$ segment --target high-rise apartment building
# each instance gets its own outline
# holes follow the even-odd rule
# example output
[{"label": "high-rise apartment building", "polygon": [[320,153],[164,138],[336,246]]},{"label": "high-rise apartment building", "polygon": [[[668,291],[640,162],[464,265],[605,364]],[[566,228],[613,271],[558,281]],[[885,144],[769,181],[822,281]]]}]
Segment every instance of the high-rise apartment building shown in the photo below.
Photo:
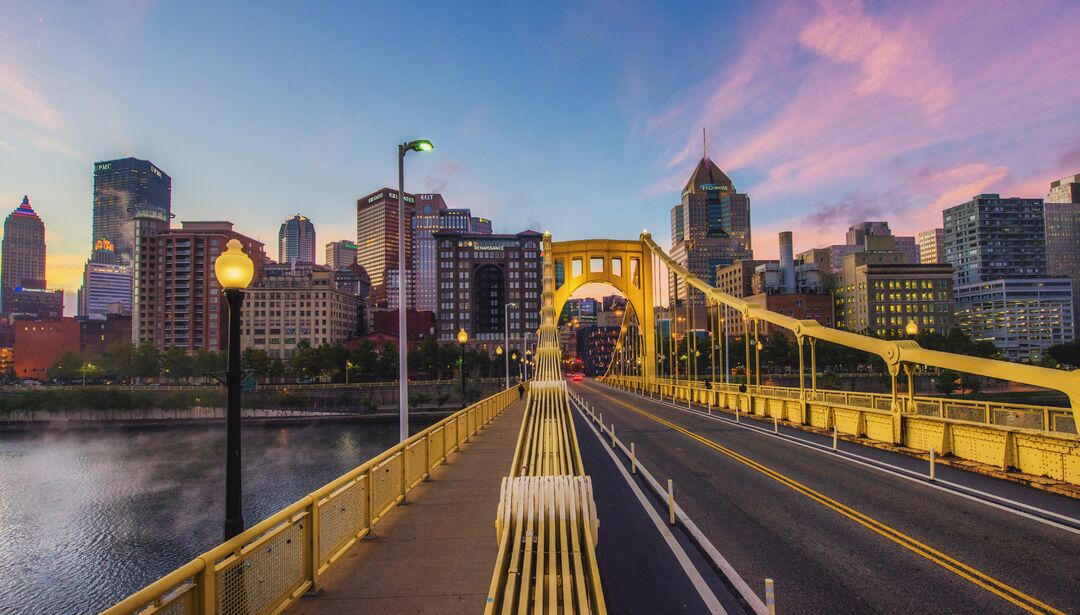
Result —
[{"label": "high-rise apartment building", "polygon": [[[750,197],[746,194],[737,192],[730,178],[707,156],[703,156],[683,189],[681,202],[671,209],[672,248],[671,256],[693,274],[711,284],[715,283],[716,267],[752,258],[750,215]],[[686,282],[673,275],[668,279],[672,297],[686,297]],[[699,305],[704,303],[700,293],[693,293],[693,303]]]},{"label": "high-rise apartment building", "polygon": [[262,243],[234,231],[231,222],[219,221],[182,222],[181,227],[157,234],[155,250],[144,252],[146,260],[139,265],[149,279],[157,279],[152,318],[138,319],[138,333],[131,334],[141,340],[152,340],[159,350],[174,347],[191,352],[201,349],[214,351],[223,349],[226,341],[227,309],[214,269],[214,260],[224,251],[230,238],[239,240],[255,265],[254,284],[259,282],[266,257]]},{"label": "high-rise apartment building", "polygon": [[[515,234],[468,234],[445,231],[435,232],[438,249],[438,337],[440,341],[449,342],[455,340],[457,332],[463,328],[469,334],[471,346],[491,351],[503,340],[509,314],[508,328],[512,346],[522,348],[539,327],[542,259],[542,233],[526,231]],[[517,306],[506,310],[507,303]]]},{"label": "high-rise apartment building", "polygon": [[590,325],[594,325],[598,323],[598,315],[600,311],[598,302],[592,298],[585,297],[568,299],[564,304],[562,312],[558,317],[558,326],[563,327],[569,325],[576,327],[581,327]]},{"label": "high-rise apartment building", "polygon": [[326,244],[325,249],[325,262],[326,266],[332,269],[337,269],[350,266],[357,262],[357,246],[355,242],[344,240],[331,242]]},{"label": "high-rise apartment building", "polygon": [[45,274],[45,260],[46,252],[44,224],[29,202],[28,196],[24,196],[22,202],[5,220],[1,251],[3,256],[0,262],[0,309],[4,315],[12,314],[12,301],[17,289],[44,289],[46,285]]},{"label": "high-rise apartment building", "polygon": [[991,341],[1010,358],[1016,360],[1038,360],[1047,347],[1074,335],[1072,279],[1048,276],[1046,231],[1043,199],[1002,198],[997,194],[979,194],[970,201],[944,210],[945,260],[956,268],[954,288],[958,326],[975,339]]},{"label": "high-rise apartment building", "polygon": [[1052,276],[1070,277],[1073,282],[1074,311],[1073,316],[1074,327],[1080,323],[1080,302],[1076,299],[1080,291],[1080,174],[1052,182],[1044,208],[1044,218],[1047,248],[1048,274]]},{"label": "high-rise apartment building", "polygon": [[[389,272],[398,268],[398,241],[404,242],[405,270],[412,270],[412,228],[411,219],[414,213],[416,198],[408,193],[403,196],[405,212],[404,237],[399,237],[398,220],[398,191],[384,188],[358,199],[357,204],[357,260],[371,278],[372,303],[376,306],[387,306],[389,296]],[[407,297],[407,306],[413,306],[414,296]]]},{"label": "high-rise apartment building", "polygon": [[921,264],[934,264],[944,262],[944,228],[934,228],[917,234],[917,239],[919,254],[917,262]]},{"label": "high-rise apartment building", "polygon": [[336,280],[337,272],[325,267],[305,263],[298,265],[281,264],[265,267],[259,283],[248,288],[242,311],[242,347],[264,350],[273,358],[290,359],[299,343],[305,342],[314,347],[342,342],[357,335],[360,297],[338,286]]},{"label": "high-rise apartment building", "polygon": [[132,222],[136,210],[153,209],[169,217],[171,213],[171,178],[149,161],[132,158],[109,160],[94,163],[93,214],[92,244],[95,258],[102,262],[131,266],[135,252],[134,248],[135,240]]},{"label": "high-rise apartment building", "polygon": [[314,264],[316,252],[316,234],[314,225],[307,217],[297,214],[282,223],[279,229],[278,262],[286,264],[305,263]]},{"label": "high-rise apartment building", "polygon": [[147,208],[137,207],[133,213],[134,237],[134,252],[135,256],[132,271],[131,306],[131,339],[133,344],[154,343],[153,328],[154,319],[157,312],[158,286],[158,236],[170,229],[171,216],[155,208]]}]

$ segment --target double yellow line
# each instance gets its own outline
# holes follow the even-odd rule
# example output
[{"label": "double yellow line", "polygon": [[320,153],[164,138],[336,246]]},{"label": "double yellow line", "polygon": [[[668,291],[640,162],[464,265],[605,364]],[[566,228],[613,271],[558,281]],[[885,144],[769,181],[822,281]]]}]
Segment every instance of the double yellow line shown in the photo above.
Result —
[{"label": "double yellow line", "polygon": [[1065,615],[1065,613],[1015,588],[973,568],[905,534],[749,458],[680,426],[597,390],[593,391],[609,400],[643,416],[672,429],[710,448],[752,468],[838,513],[868,528],[907,549],[947,569],[1030,613]]}]

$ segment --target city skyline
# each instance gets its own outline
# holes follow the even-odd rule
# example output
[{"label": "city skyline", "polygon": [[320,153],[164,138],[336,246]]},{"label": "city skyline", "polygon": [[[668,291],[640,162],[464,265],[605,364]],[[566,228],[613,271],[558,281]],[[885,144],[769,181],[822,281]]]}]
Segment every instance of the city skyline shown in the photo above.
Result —
[{"label": "city skyline", "polygon": [[[785,228],[798,228],[796,251],[837,243],[848,225],[868,219],[888,219],[899,236],[940,226],[940,211],[984,192],[1043,199],[1051,181],[1080,172],[1080,86],[1065,78],[1080,52],[1056,42],[1068,39],[1072,5],[1049,2],[986,8],[846,3],[776,4],[750,10],[691,11],[685,6],[627,6],[616,12],[589,3],[539,17],[520,7],[464,16],[444,8],[377,7],[290,15],[282,8],[255,15],[229,7],[213,13],[187,7],[148,6],[116,8],[6,5],[0,12],[12,29],[0,54],[0,201],[13,208],[28,193],[46,224],[50,286],[65,289],[70,312],[87,256],[84,239],[91,220],[93,161],[133,156],[154,161],[173,176],[177,221],[230,218],[239,230],[267,244],[298,201],[308,203],[323,238],[352,239],[354,200],[380,186],[396,184],[393,149],[404,138],[431,138],[437,151],[410,161],[405,174],[407,192],[441,192],[450,203],[496,219],[498,232],[549,230],[562,239],[604,235],[634,237],[645,226],[664,239],[669,209],[700,155],[702,126],[708,132],[710,156],[754,202],[754,234],[766,238]],[[376,67],[387,52],[374,39],[345,33],[359,20],[410,24],[429,35],[425,44],[394,50],[394,73]],[[733,37],[704,37],[722,23],[738,24]],[[263,59],[238,51],[245,45],[272,47]],[[775,257],[772,241],[755,247],[757,258]],[[204,74],[211,57],[227,57],[226,65]],[[475,27],[490,33],[486,38],[461,35]],[[852,33],[843,46],[834,43],[837,31]],[[573,216],[585,203],[596,215]],[[961,50],[953,44],[961,31],[967,41]],[[768,40],[752,34],[768,24]],[[396,96],[407,89],[424,95]]]}]

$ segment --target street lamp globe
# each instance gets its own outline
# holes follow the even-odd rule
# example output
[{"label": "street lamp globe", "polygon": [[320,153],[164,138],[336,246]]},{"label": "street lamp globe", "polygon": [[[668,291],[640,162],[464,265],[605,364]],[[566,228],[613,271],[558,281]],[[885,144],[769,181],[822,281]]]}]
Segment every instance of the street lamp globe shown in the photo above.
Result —
[{"label": "street lamp globe", "polygon": [[243,250],[241,242],[236,239],[231,239],[227,244],[227,250],[218,256],[215,262],[215,274],[222,287],[230,290],[247,288],[251,282],[254,274],[254,264],[252,260]]},{"label": "street lamp globe", "polygon": [[415,140],[406,144],[406,149],[421,152],[429,151],[433,150],[433,145],[430,141],[426,140]]},{"label": "street lamp globe", "polygon": [[469,338],[468,333],[462,327],[457,334],[456,338],[459,344],[463,345],[466,344]]},{"label": "street lamp globe", "polygon": [[761,341],[759,340],[756,345],[756,349],[760,351],[761,350],[763,349],[763,345]]},{"label": "street lamp globe", "polygon": [[502,346],[498,345],[495,352],[497,356],[502,356],[504,352]]},{"label": "street lamp globe", "polygon": [[919,331],[919,327],[917,323],[913,320],[908,320],[910,321],[906,324],[905,331],[908,336],[914,336],[918,335]]}]

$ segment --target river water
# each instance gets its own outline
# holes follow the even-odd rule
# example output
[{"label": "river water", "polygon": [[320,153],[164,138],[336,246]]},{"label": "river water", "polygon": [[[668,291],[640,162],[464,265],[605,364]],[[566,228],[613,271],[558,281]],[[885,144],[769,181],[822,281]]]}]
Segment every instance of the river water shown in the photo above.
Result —
[{"label": "river water", "polygon": [[[0,432],[0,613],[96,613],[174,569],[221,541],[224,504],[224,423],[196,425],[114,426],[89,429],[41,428]],[[361,422],[313,422],[301,425],[246,423],[243,428],[244,521],[250,526],[393,445],[397,440],[397,424]]]}]

